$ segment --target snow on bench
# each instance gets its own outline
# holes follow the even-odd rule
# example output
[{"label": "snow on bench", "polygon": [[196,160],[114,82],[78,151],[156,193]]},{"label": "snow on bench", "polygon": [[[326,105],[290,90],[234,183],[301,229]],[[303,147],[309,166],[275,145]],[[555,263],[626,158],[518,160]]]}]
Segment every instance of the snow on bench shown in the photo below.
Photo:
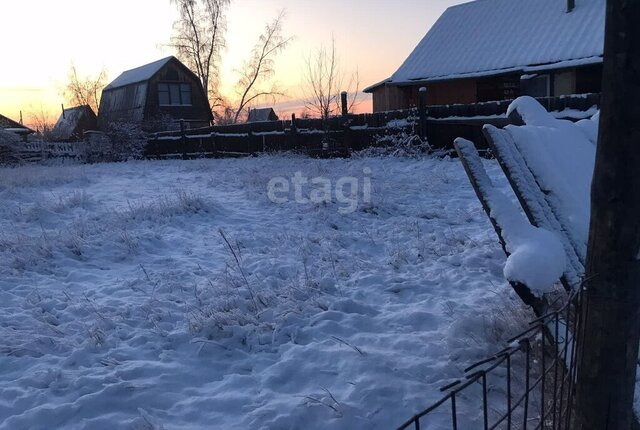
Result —
[{"label": "snow on bench", "polygon": [[[454,145],[470,180],[499,237],[504,250],[508,257],[504,272],[507,279],[526,304],[530,305],[538,316],[544,315],[548,308],[547,299],[540,296],[560,278],[567,291],[581,284],[585,269],[590,211],[590,188],[595,162],[599,115],[575,123],[555,119],[531,97],[520,97],[510,106],[508,115],[514,124],[501,129],[488,125],[484,126],[484,134],[528,219],[524,219],[518,207],[493,185],[485,170],[480,157],[473,143],[463,139],[457,139]],[[573,330],[566,326],[566,336],[555,339],[561,349],[565,344],[568,352],[564,359],[569,366],[573,359]],[[636,395],[634,409],[640,416],[640,396]],[[636,394],[640,394],[640,377],[636,383]],[[637,370],[640,376],[640,359]]]},{"label": "snow on bench", "polygon": [[486,174],[473,143],[458,138],[454,144],[477,194],[496,229],[508,258],[504,270],[505,276],[513,285],[524,284],[534,296],[539,297],[550,290],[559,278],[568,291],[579,284],[584,274],[590,210],[590,187],[595,159],[595,144],[597,140],[597,117],[576,123],[555,119],[532,97],[520,97],[509,106],[508,115],[514,124],[501,129],[486,124],[484,134],[528,218],[528,222],[522,217],[518,208],[495,188]]},{"label": "snow on bench", "polygon": [[454,145],[474,188],[498,235],[503,249],[507,255],[507,261],[504,268],[504,274],[523,301],[541,313],[544,311],[539,300],[563,274],[566,264],[566,259],[563,245],[557,237],[550,231],[532,226],[522,215],[519,209],[512,201],[493,185],[482,164],[481,158],[473,143],[460,138],[455,141]]}]

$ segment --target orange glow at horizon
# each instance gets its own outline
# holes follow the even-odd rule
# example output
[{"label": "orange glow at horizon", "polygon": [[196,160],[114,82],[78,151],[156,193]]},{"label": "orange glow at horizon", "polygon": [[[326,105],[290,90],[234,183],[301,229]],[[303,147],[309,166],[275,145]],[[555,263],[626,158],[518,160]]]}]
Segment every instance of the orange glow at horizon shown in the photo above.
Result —
[{"label": "orange glow at horizon", "polygon": [[[96,75],[104,66],[111,80],[124,71],[172,54],[166,46],[172,33],[172,24],[176,17],[175,6],[168,0],[112,0],[107,3],[101,0],[65,0],[64,5],[48,0],[25,0],[3,4],[0,38],[15,43],[0,70],[0,113],[18,121],[21,110],[26,123],[33,114],[45,112],[55,121],[64,102],[63,88],[72,61],[81,75]],[[358,69],[360,80],[360,89],[390,76],[402,62],[445,8],[462,0],[403,0],[402,4],[389,0],[324,0],[320,6],[315,0],[232,0],[228,13],[227,49],[224,53],[220,72],[221,90],[228,98],[234,99],[237,73],[266,25],[282,10],[286,11],[283,34],[295,37],[289,47],[276,59],[274,79],[288,96],[275,101],[276,110],[284,104],[280,114],[300,113],[304,103],[292,108],[302,97],[304,59],[314,50],[335,40],[343,70],[349,75]],[[360,97],[356,112],[371,111],[371,96]],[[19,16],[29,19],[5,18]]]}]

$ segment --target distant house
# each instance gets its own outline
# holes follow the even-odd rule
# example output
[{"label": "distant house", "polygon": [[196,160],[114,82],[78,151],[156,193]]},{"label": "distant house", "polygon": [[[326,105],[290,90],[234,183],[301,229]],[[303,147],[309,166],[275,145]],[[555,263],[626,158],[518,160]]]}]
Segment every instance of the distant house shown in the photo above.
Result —
[{"label": "distant house", "polygon": [[139,124],[147,131],[156,131],[178,127],[177,120],[183,120],[188,128],[209,126],[213,118],[206,94],[198,77],[187,67],[172,56],[125,72],[103,89],[98,116],[99,125],[102,130],[111,122],[125,122]]},{"label": "distant house", "polygon": [[88,104],[87,105],[64,109],[52,131],[53,140],[64,141],[76,141],[82,139],[85,132],[97,129],[97,116]]},{"label": "distant house", "polygon": [[250,110],[247,121],[248,123],[253,122],[279,121],[279,118],[272,107],[268,107],[270,108],[266,108],[254,109]]},{"label": "distant house", "polygon": [[465,104],[514,98],[521,95],[529,95],[538,97],[600,92],[602,71],[604,36],[605,0],[575,0],[575,8],[569,0],[478,0],[448,8],[392,77],[363,90],[373,95],[373,112],[410,108],[417,105],[419,87],[427,87],[427,103],[432,105],[461,103]]},{"label": "distant house", "polygon": [[0,130],[2,130],[25,136],[31,134],[35,133],[34,130],[24,126],[24,125],[5,116],[0,114]]}]

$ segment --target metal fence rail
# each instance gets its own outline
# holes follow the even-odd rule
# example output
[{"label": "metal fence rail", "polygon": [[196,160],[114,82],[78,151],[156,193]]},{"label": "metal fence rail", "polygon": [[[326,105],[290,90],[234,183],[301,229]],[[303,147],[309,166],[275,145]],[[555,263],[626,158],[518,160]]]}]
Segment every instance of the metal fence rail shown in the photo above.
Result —
[{"label": "metal fence rail", "polygon": [[[570,428],[572,418],[577,364],[577,333],[581,333],[584,305],[582,288],[576,288],[566,302],[553,311],[531,322],[529,328],[508,341],[509,346],[491,357],[469,366],[464,372],[464,377],[440,389],[444,394],[439,401],[414,416],[401,425],[397,430],[414,429],[456,429],[467,430],[474,428],[489,430],[499,429],[564,430]],[[461,402],[467,408],[461,413]]]}]

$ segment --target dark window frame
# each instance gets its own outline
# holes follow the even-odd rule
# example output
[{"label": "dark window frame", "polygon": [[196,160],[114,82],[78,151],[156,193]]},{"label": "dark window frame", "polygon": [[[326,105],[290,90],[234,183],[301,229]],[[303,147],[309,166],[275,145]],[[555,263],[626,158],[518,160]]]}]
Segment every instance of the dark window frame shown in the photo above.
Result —
[{"label": "dark window frame", "polygon": [[[158,83],[158,95],[159,105],[163,107],[193,106],[193,93],[191,83],[166,81]],[[177,98],[177,100],[173,99]]]}]

